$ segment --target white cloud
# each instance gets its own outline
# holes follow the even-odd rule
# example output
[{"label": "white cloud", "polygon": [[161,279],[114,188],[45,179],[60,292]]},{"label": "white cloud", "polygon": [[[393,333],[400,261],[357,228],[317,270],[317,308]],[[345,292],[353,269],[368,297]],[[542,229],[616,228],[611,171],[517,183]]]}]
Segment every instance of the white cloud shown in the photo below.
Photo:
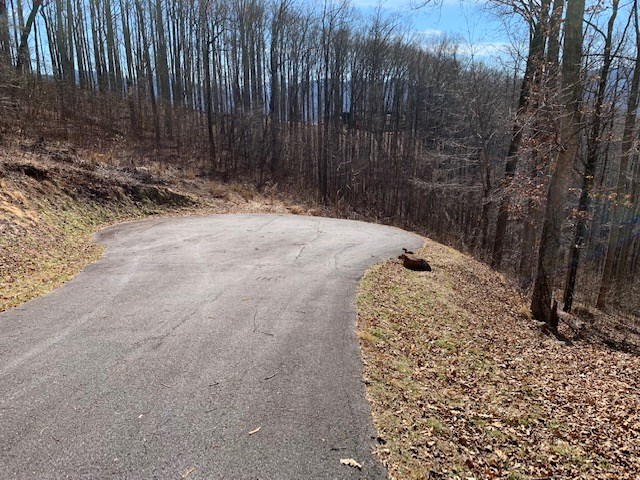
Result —
[{"label": "white cloud", "polygon": [[385,9],[394,10],[401,10],[410,4],[408,0],[381,0],[352,0],[353,5],[357,7],[364,8],[375,8],[379,6]]},{"label": "white cloud", "polygon": [[446,37],[443,33],[437,34],[435,30],[432,34],[427,34],[424,31],[416,33],[421,40],[424,48],[430,51],[443,51],[463,57],[473,57],[484,60],[500,58],[504,58],[508,56],[513,52],[514,46],[508,42],[482,42],[472,43],[460,41],[460,37],[447,37],[450,41],[444,44],[438,42],[438,37],[442,38]]},{"label": "white cloud", "polygon": [[480,57],[497,56],[503,55],[509,52],[513,47],[509,42],[481,42],[474,44],[462,44],[458,46],[458,53],[465,55]]},{"label": "white cloud", "polygon": [[371,8],[380,6],[385,9],[390,10],[409,10],[413,11],[452,5],[460,5],[460,0],[352,0],[353,5],[364,8]]},{"label": "white cloud", "polygon": [[441,30],[437,29],[426,29],[422,30],[419,30],[415,32],[418,35],[428,37],[438,37],[444,35],[445,32]]}]

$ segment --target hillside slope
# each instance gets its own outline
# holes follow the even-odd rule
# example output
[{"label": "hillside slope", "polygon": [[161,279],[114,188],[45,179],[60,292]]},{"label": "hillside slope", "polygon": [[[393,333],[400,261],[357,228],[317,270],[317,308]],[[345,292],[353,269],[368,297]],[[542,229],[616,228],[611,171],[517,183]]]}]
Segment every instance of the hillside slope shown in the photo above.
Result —
[{"label": "hillside slope", "polygon": [[[636,478],[640,477],[640,357],[612,349],[594,336],[575,334],[563,323],[565,333],[575,338],[569,346],[546,334],[530,317],[523,297],[503,276],[471,258],[435,242],[427,241],[422,251],[433,267],[433,272],[416,273],[404,269],[396,259],[376,266],[365,275],[358,296],[358,325],[365,364],[367,388],[381,442],[378,452],[394,479],[455,478],[616,478]],[[571,324],[607,322],[602,315],[594,319],[564,318]]]},{"label": "hillside slope", "polygon": [[[381,442],[378,453],[394,479],[451,478],[633,478],[640,476],[640,360],[638,356],[640,341],[636,318],[612,317],[582,309],[582,317],[565,318],[564,333],[575,341],[568,346],[545,334],[530,317],[524,298],[503,276],[471,258],[435,242],[427,241],[423,250],[435,271],[421,274],[404,270],[395,259],[374,267],[365,276],[358,297],[358,325],[365,364],[368,392]],[[306,213],[310,209],[242,184],[224,184],[199,177],[186,166],[170,167],[158,162],[140,162],[123,154],[78,151],[64,145],[17,144],[0,152],[0,312],[57,287],[103,253],[101,247],[91,242],[91,234],[105,224],[148,216],[227,213]]]},{"label": "hillside slope", "polygon": [[237,213],[303,213],[305,208],[258,192],[252,187],[241,184],[226,184],[198,177],[186,168],[169,167],[159,163],[146,163],[139,166],[125,153],[118,154],[76,150],[65,145],[17,145],[5,148],[0,153],[0,312],[53,289],[76,274],[86,265],[102,255],[102,248],[91,241],[91,234],[102,226],[120,221],[154,215]]}]

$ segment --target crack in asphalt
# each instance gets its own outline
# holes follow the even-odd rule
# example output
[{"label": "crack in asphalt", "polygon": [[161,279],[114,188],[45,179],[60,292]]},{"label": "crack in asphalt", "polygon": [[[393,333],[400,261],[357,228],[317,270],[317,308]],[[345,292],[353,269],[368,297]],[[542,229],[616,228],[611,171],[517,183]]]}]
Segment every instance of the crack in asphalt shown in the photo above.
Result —
[{"label": "crack in asphalt", "polygon": [[321,231],[319,227],[319,222],[316,222],[314,226],[316,232],[313,238],[309,241],[305,243],[304,244],[297,254],[294,259],[294,264],[298,261],[305,249],[319,238]]}]

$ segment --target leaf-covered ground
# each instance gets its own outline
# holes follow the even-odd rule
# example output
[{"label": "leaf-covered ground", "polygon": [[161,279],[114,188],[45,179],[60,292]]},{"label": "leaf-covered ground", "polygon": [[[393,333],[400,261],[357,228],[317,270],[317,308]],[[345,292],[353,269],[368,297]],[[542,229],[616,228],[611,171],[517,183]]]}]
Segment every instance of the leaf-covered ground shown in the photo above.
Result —
[{"label": "leaf-covered ground", "polygon": [[358,296],[358,324],[365,365],[365,381],[381,443],[377,451],[393,479],[482,478],[502,478],[517,479],[640,478],[640,358],[591,341],[578,341],[569,347],[546,335],[530,317],[523,298],[500,274],[467,256],[429,240],[420,252],[430,261],[434,272],[415,273],[404,269],[398,261],[391,260],[371,269],[364,277]]},{"label": "leaf-covered ground", "polygon": [[0,150],[0,312],[54,289],[78,273],[82,268],[102,255],[102,247],[92,242],[90,235],[102,226],[121,221],[159,215],[211,214],[220,213],[306,213],[306,207],[282,200],[268,193],[258,193],[254,187],[242,184],[226,184],[201,178],[184,166],[177,167],[132,157],[126,152],[97,153],[92,151],[78,151],[65,145],[30,146],[17,144]]}]

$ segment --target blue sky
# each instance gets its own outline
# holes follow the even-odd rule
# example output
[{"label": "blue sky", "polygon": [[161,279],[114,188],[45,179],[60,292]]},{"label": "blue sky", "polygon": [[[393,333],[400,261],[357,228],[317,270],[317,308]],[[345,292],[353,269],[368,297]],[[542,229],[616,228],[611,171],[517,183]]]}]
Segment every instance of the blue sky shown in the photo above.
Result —
[{"label": "blue sky", "polygon": [[425,37],[436,37],[443,34],[459,37],[462,53],[472,53],[477,57],[490,62],[510,58],[509,52],[517,45],[521,45],[527,33],[522,24],[512,15],[508,17],[500,16],[496,10],[489,7],[490,2],[470,0],[442,0],[437,4],[433,3],[421,8],[414,8],[415,4],[421,0],[352,0],[353,4],[365,14],[373,12],[379,6],[387,12],[402,15],[409,24],[409,28],[416,32],[423,33]]}]

